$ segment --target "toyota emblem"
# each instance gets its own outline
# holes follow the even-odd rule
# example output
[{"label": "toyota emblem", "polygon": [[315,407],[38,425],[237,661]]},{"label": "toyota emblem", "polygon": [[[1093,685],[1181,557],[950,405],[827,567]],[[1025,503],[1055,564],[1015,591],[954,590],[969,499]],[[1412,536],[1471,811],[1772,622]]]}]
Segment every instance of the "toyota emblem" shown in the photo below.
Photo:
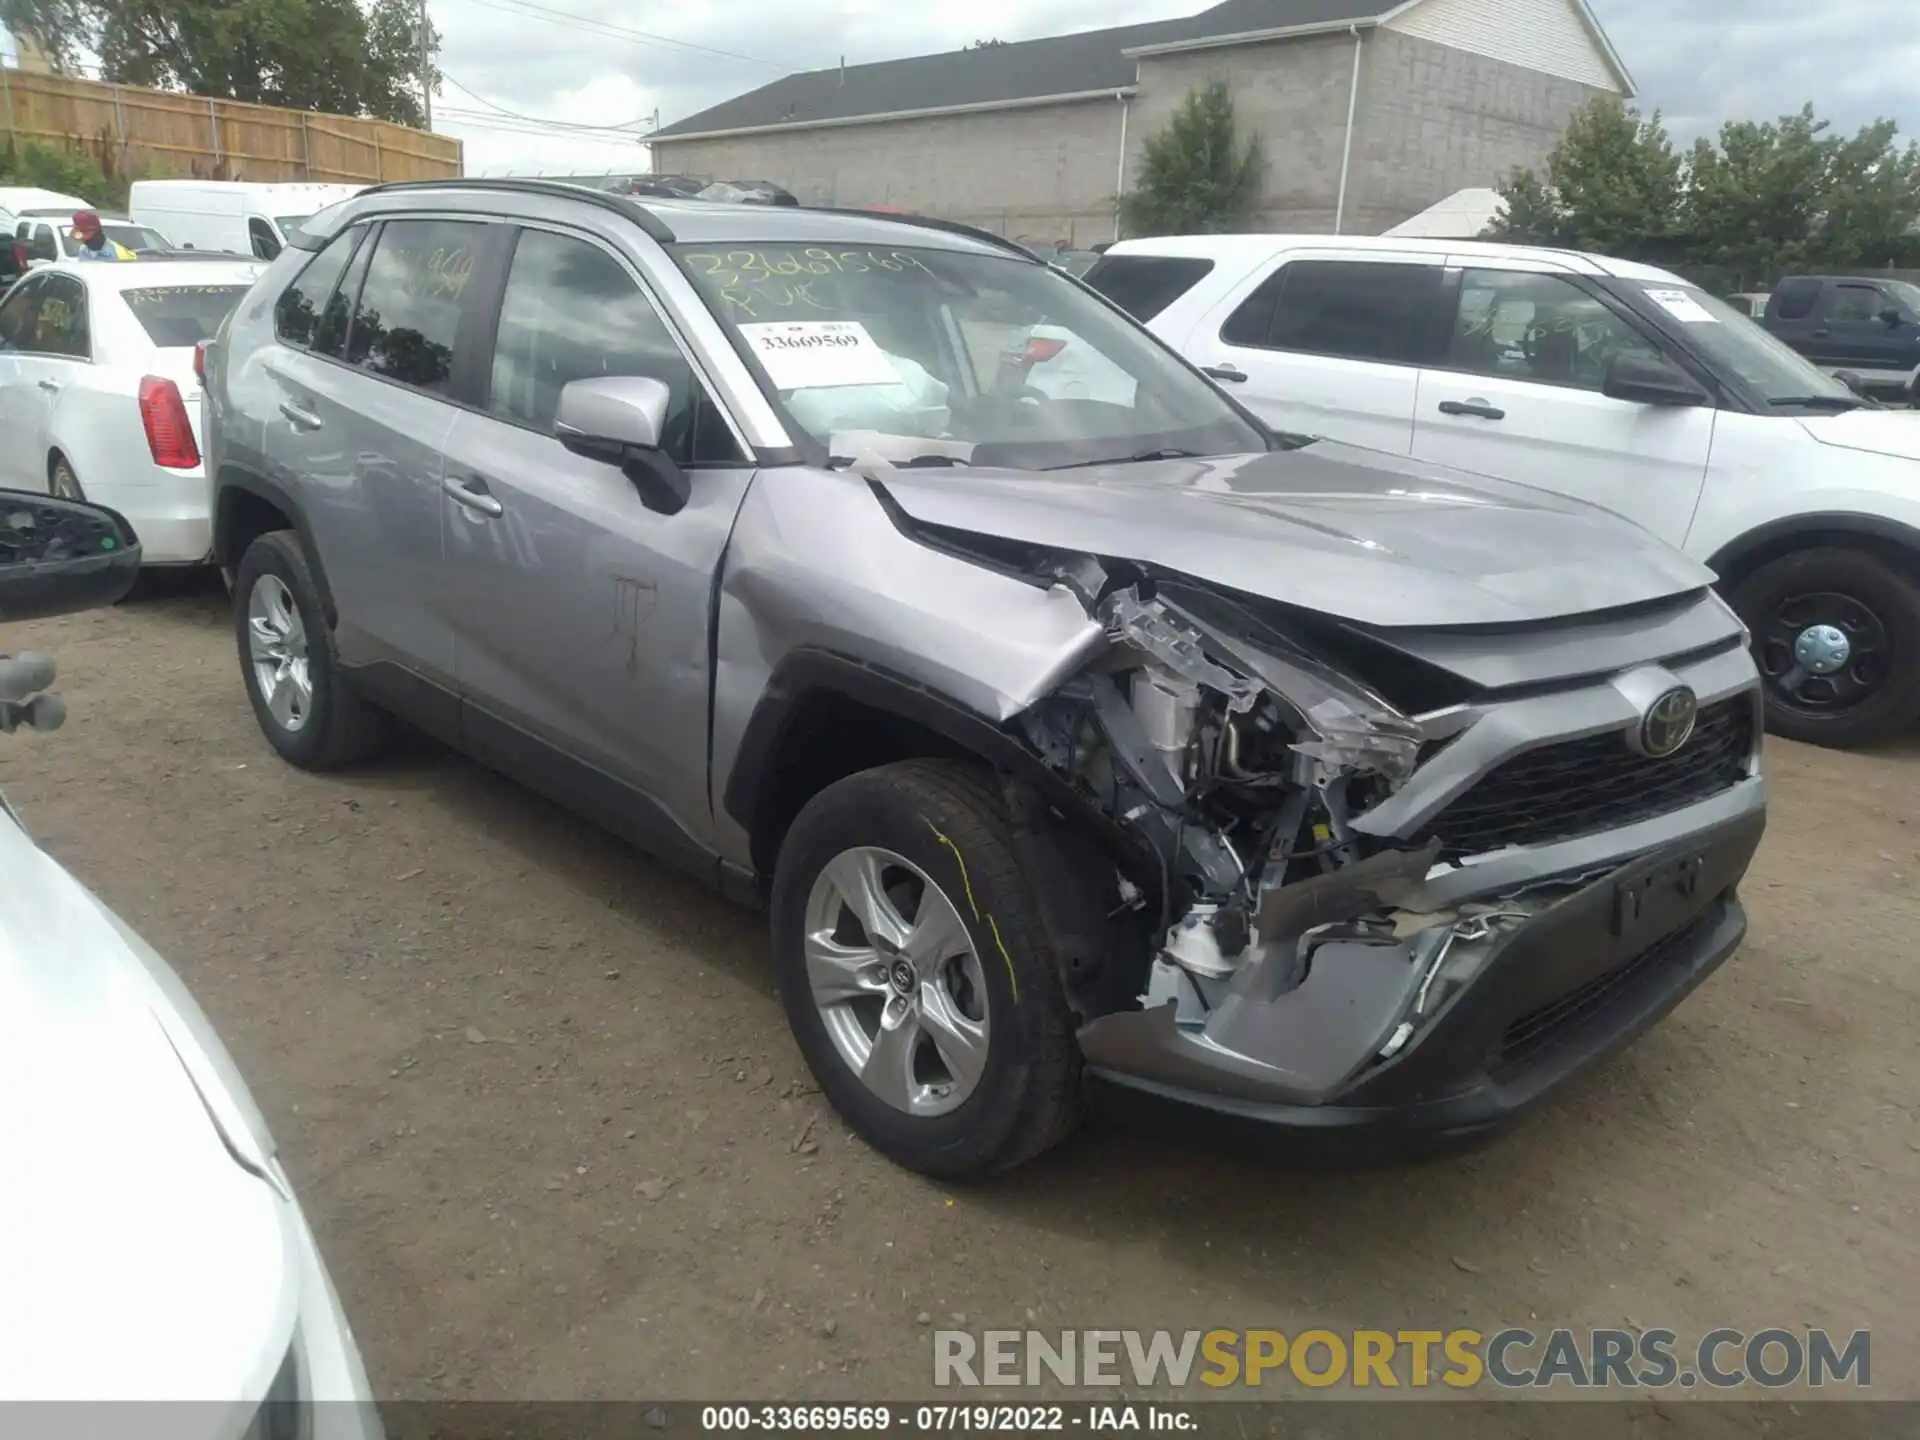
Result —
[{"label": "toyota emblem", "polygon": [[1698,699],[1689,687],[1679,686],[1667,690],[1656,698],[1647,709],[1633,738],[1638,742],[1632,747],[1647,756],[1659,758],[1671,755],[1684,746],[1693,734],[1698,714]]}]

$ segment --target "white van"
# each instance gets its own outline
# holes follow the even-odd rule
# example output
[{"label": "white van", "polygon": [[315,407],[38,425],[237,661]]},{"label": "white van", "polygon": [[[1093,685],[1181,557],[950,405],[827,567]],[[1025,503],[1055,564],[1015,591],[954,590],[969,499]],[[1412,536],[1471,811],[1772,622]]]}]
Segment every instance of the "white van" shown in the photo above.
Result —
[{"label": "white van", "polygon": [[177,180],[135,181],[130,190],[129,211],[134,222],[159,230],[182,248],[227,252],[267,259],[276,257],[299,222],[322,209],[356,195],[364,186],[339,184]]}]

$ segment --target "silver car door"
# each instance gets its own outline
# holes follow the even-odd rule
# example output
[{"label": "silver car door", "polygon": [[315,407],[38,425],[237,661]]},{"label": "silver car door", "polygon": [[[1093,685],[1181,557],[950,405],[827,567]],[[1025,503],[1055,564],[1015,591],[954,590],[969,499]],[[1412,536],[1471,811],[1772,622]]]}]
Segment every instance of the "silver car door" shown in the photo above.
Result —
[{"label": "silver car door", "polygon": [[[397,665],[454,693],[453,638],[446,611],[441,523],[441,447],[460,410],[455,358],[465,335],[482,317],[463,287],[499,227],[480,221],[396,219],[364,238],[325,302],[290,288],[276,313],[282,342],[264,365],[275,391],[265,446],[270,467],[297,497],[337,608],[336,635],[341,661],[349,667]],[[309,269],[338,258],[330,246]],[[318,317],[303,319],[317,303]]]},{"label": "silver car door", "polygon": [[[599,241],[559,229],[521,229],[506,271],[483,413],[460,413],[445,446],[448,562],[465,746],[479,758],[528,777],[659,850],[702,841],[710,820],[705,770],[710,675],[709,634],[715,572],[753,474],[749,450],[716,402],[681,340],[627,261]],[[652,508],[618,465],[571,453],[552,435],[561,387],[575,379],[633,375],[660,378],[673,395],[662,447],[692,481],[689,501],[674,514]]]}]

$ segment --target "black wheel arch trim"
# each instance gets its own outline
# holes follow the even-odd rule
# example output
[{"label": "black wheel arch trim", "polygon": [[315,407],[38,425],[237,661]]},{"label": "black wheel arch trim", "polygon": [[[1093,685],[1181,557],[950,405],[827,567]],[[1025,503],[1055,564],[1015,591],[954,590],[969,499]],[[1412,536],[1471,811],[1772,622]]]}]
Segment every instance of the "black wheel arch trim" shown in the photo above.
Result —
[{"label": "black wheel arch trim", "polygon": [[1154,860],[1144,846],[1039,760],[1008,730],[938,690],[885,668],[840,652],[808,647],[791,652],[776,665],[743,733],[722,797],[724,811],[752,836],[761,817],[761,799],[772,793],[770,783],[795,720],[814,696],[828,693],[920,725],[981,759],[1001,775],[1027,783],[1049,804],[1087,825],[1126,868],[1157,879]]},{"label": "black wheel arch trim", "polygon": [[1781,549],[1783,543],[1803,538],[1810,544],[1822,543],[1833,535],[1851,535],[1891,542],[1906,550],[1920,566],[1920,530],[1901,522],[1862,512],[1817,512],[1790,516],[1760,525],[1724,545],[1707,563],[1724,584],[1730,573],[1738,572],[1754,555]]},{"label": "black wheel arch trim", "polygon": [[242,556],[233,552],[231,532],[233,510],[228,496],[243,493],[271,505],[288,519],[302,548],[311,574],[318,588],[326,619],[330,627],[338,623],[338,613],[328,578],[303,511],[283,488],[243,467],[229,464],[222,466],[217,479],[213,510],[213,554],[218,565],[236,567]]}]

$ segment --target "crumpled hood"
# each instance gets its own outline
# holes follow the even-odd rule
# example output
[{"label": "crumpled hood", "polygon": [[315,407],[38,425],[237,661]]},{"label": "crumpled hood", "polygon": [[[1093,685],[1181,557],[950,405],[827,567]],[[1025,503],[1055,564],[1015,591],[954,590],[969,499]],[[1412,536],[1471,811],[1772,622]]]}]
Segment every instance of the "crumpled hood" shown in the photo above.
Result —
[{"label": "crumpled hood", "polygon": [[298,1269],[280,1195],[231,1156],[187,1068],[209,1066],[168,993],[179,982],[85,890],[0,813],[0,1095],[0,1149],[7,1175],[0,1203],[0,1399],[241,1400],[264,1394],[293,1329]]},{"label": "crumpled hood", "polygon": [[[1920,461],[1920,410],[1870,409],[1865,407],[1832,415],[1800,418],[1800,424],[1820,443],[1846,449]],[[1915,484],[1920,489],[1920,475],[1916,475]]]},{"label": "crumpled hood", "polygon": [[1055,548],[1140,561],[1251,594],[1374,627],[1463,625],[1541,620],[1622,606],[1700,589],[1712,582],[1711,571],[1612,513],[1540,491],[1323,440],[1296,451],[1070,469],[1041,474],[986,468],[881,471],[876,478],[907,515],[924,523]]}]

